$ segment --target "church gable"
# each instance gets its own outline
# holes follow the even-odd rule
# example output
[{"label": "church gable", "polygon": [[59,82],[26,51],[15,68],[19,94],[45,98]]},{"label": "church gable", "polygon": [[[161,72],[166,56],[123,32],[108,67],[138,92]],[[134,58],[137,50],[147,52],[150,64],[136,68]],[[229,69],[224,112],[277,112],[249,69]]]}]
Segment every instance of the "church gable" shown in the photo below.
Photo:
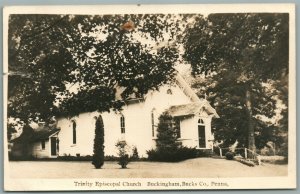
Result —
[{"label": "church gable", "polygon": [[[191,88],[186,82],[182,76],[178,73],[174,78],[174,82],[160,86],[158,90],[149,90],[148,93],[142,96],[137,97],[134,93],[130,95],[124,100],[122,96],[122,94],[125,90],[127,88],[123,87],[116,87],[116,100],[120,100],[124,102],[126,106],[127,105],[138,103],[142,103],[146,100],[153,100],[156,96],[161,99],[158,101],[167,101],[168,106],[169,105],[175,105],[172,103],[178,104],[179,101],[182,104],[197,102],[202,102]],[[177,100],[173,99],[176,98]]]},{"label": "church gable", "polygon": [[[209,115],[219,118],[219,116],[216,112],[210,105],[207,100],[202,100],[202,101],[194,103],[186,104],[182,105],[172,106],[165,112],[173,117],[185,117],[197,115]],[[205,112],[206,114],[203,113]]]}]

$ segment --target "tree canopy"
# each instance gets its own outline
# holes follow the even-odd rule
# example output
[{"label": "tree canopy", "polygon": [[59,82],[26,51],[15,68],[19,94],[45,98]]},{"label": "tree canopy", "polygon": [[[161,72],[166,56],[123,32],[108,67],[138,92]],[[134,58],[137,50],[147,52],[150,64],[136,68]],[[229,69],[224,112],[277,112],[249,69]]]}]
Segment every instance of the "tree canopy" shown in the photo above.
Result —
[{"label": "tree canopy", "polygon": [[[288,76],[289,38],[289,18],[288,14],[266,14],[242,13],[240,14],[211,14],[206,18],[196,18],[194,25],[186,29],[186,35],[183,40],[185,50],[184,57],[191,65],[193,75],[203,74],[211,76],[211,83],[206,92],[211,93],[211,99],[221,117],[220,121],[216,121],[216,138],[225,140],[227,145],[232,144],[237,140],[243,145],[255,150],[255,145],[261,147],[261,138],[268,131],[274,130],[274,126],[259,119],[259,115],[271,118],[275,115],[276,101],[274,90],[278,89],[274,83]],[[262,139],[266,142],[270,137]],[[258,140],[256,145],[254,139]],[[287,104],[286,99],[283,103]]]},{"label": "tree canopy", "polygon": [[163,42],[166,38],[171,39],[177,30],[176,23],[172,22],[171,15],[141,15],[10,15],[9,22],[9,92],[8,117],[21,118],[22,121],[35,120],[47,120],[54,115],[74,116],[80,112],[95,111],[106,111],[113,107],[120,108],[120,102],[115,101],[116,86],[126,87],[122,94],[123,100],[133,93],[141,97],[150,89],[155,89],[170,79],[174,74],[174,64],[178,56],[175,48],[166,44],[157,49],[152,47],[157,46],[151,42]]}]

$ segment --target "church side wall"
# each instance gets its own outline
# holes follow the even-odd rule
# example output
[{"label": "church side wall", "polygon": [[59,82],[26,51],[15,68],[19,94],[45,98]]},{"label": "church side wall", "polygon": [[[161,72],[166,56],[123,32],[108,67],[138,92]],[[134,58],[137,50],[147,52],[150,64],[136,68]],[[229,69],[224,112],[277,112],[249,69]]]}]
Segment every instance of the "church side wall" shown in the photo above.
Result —
[{"label": "church side wall", "polygon": [[[126,141],[130,147],[130,152],[134,146],[136,146],[140,156],[147,157],[146,151],[155,147],[155,137],[152,136],[152,127],[151,114],[152,110],[155,110],[155,125],[158,121],[158,117],[162,114],[161,113],[171,106],[174,105],[186,104],[191,103],[190,99],[186,96],[178,86],[162,86],[159,91],[153,91],[148,93],[144,102],[137,103],[126,105],[123,108],[120,112],[106,112],[101,114],[103,119],[105,132],[105,155],[116,155],[117,153],[115,146],[118,140],[126,140]],[[59,136],[60,143],[59,144],[60,148],[59,155],[73,155],[80,154],[81,156],[93,154],[93,146],[95,130],[95,116],[99,116],[100,113],[94,112],[92,113],[85,113],[81,114],[77,117],[70,119],[63,118],[58,121],[58,125],[61,129]],[[76,144],[73,144],[73,136],[72,119],[76,120],[76,133],[77,139]],[[125,133],[121,134],[120,117],[123,115],[125,119]]]},{"label": "church side wall", "polygon": [[[92,155],[93,153],[93,145],[95,129],[95,123],[96,121],[94,117],[100,115],[96,113],[83,113],[78,116],[71,119],[67,119],[65,118],[58,121],[57,127],[61,128],[61,130],[58,135],[59,141],[59,155],[62,156],[67,155],[76,156],[76,154],[80,154],[82,156],[88,155]],[[76,144],[73,144],[73,125],[72,120],[75,120],[76,124]]]},{"label": "church side wall", "polygon": [[197,122],[197,118],[195,118],[194,116],[189,118],[183,119],[181,119],[180,124],[181,133],[181,137],[180,139],[182,142],[183,146],[192,147],[190,148],[198,147],[198,139]]}]

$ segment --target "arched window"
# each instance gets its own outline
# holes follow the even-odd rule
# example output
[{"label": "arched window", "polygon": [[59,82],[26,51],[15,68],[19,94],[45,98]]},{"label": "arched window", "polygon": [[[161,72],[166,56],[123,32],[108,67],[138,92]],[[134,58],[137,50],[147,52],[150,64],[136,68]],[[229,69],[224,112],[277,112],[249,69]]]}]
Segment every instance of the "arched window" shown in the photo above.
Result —
[{"label": "arched window", "polygon": [[73,144],[76,144],[76,138],[77,140],[76,133],[76,128],[77,124],[76,126],[76,121],[72,120],[73,136]]},{"label": "arched window", "polygon": [[153,108],[151,112],[151,118],[152,132],[152,137],[156,136],[155,135],[155,123],[154,116],[155,108]]},{"label": "arched window", "polygon": [[121,133],[125,133],[125,119],[123,115],[120,117],[120,121]]},{"label": "arched window", "polygon": [[199,125],[204,125],[204,123],[203,119],[199,119],[198,122]]}]

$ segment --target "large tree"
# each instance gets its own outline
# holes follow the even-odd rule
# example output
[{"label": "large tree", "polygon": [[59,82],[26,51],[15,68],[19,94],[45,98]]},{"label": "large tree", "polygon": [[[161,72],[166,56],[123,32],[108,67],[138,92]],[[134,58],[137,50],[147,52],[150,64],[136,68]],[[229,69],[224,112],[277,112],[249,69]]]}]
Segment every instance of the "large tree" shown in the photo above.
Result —
[{"label": "large tree", "polygon": [[240,14],[211,14],[206,18],[195,18],[195,24],[186,30],[186,35],[184,39],[185,52],[184,57],[192,66],[192,71],[193,75],[200,74],[213,75],[217,76],[217,83],[218,94],[215,98],[222,102],[221,116],[230,116],[229,122],[223,123],[223,128],[231,128],[231,130],[242,129],[247,133],[239,133],[249,136],[242,137],[247,139],[248,149],[255,150],[255,129],[261,123],[257,121],[257,115],[261,114],[271,118],[274,114],[274,100],[271,96],[266,94],[267,89],[263,85],[263,83],[272,85],[272,81],[280,79],[288,75],[289,32],[289,15],[284,13],[271,14],[238,13]]},{"label": "large tree", "polygon": [[112,108],[119,109],[123,103],[115,101],[116,87],[125,87],[121,97],[125,99],[134,92],[139,98],[150,89],[155,89],[172,78],[175,72],[173,66],[178,56],[175,48],[168,44],[161,44],[158,49],[153,42],[165,42],[173,37],[178,29],[172,15],[59,15],[34,15],[10,15],[8,39],[9,50],[8,105],[8,117],[17,118],[24,122],[37,121],[48,121],[52,117],[57,115],[72,116],[85,111],[106,111]]}]

